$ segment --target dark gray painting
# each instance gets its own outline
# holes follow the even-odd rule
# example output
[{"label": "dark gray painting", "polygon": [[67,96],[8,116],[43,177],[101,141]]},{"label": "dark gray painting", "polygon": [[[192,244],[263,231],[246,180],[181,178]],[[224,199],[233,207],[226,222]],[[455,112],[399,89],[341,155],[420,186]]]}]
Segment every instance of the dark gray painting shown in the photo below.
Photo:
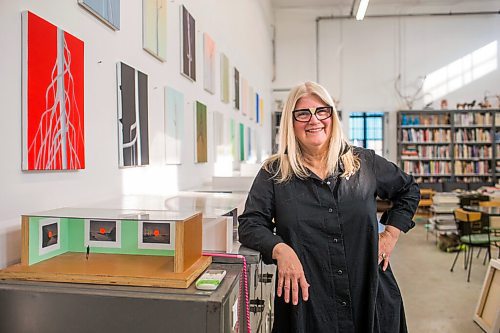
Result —
[{"label": "dark gray painting", "polygon": [[148,121],[148,79],[147,75],[123,63],[118,63],[117,67],[118,85],[118,117],[119,151],[119,167],[149,165]]},{"label": "dark gray painting", "polygon": [[195,21],[194,19],[184,6],[181,6],[182,22],[182,74],[194,81],[196,81],[196,65],[195,34],[196,30],[195,25]]}]

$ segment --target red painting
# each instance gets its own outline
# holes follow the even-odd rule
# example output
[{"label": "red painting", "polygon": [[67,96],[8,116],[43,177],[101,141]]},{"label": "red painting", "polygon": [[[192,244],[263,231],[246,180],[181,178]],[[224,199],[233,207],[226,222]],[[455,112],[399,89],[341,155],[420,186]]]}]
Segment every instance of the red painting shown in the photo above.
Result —
[{"label": "red painting", "polygon": [[27,11],[23,15],[23,170],[63,170],[85,169],[84,148],[84,42],[32,13]]}]

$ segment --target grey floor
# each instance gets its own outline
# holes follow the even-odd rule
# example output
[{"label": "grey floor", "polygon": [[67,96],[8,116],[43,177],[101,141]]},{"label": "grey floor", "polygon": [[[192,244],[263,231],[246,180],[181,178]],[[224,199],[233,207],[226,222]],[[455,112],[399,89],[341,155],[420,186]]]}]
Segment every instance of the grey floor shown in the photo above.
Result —
[{"label": "grey floor", "polygon": [[[467,273],[463,268],[463,256],[461,252],[453,273],[449,271],[455,254],[443,252],[437,249],[432,234],[427,241],[423,223],[419,223],[409,233],[401,235],[395,250],[392,255],[391,264],[403,296],[407,319],[408,328],[410,333],[478,333],[483,332],[473,320],[473,314],[478,301],[487,268],[487,264],[483,267],[484,249],[479,258],[474,255],[470,282],[466,283]],[[492,255],[495,259],[497,254],[496,250]]]}]

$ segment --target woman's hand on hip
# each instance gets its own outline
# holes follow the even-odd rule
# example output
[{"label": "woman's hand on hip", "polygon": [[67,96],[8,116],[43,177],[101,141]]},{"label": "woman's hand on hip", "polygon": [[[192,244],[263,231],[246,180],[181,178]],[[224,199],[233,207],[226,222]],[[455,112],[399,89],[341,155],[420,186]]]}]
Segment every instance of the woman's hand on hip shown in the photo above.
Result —
[{"label": "woman's hand on hip", "polygon": [[399,237],[401,231],[397,228],[389,225],[386,225],[384,231],[379,234],[379,246],[378,244],[379,250],[378,263],[383,262],[383,271],[385,271],[389,264],[391,254],[394,248]]},{"label": "woman's hand on hip", "polygon": [[279,243],[273,248],[272,257],[277,260],[278,272],[277,296],[280,298],[283,294],[285,303],[290,303],[290,297],[294,305],[298,305],[299,293],[299,288],[301,289],[303,301],[308,301],[308,291],[309,285],[305,277],[302,265],[296,253],[291,247],[284,243]]}]

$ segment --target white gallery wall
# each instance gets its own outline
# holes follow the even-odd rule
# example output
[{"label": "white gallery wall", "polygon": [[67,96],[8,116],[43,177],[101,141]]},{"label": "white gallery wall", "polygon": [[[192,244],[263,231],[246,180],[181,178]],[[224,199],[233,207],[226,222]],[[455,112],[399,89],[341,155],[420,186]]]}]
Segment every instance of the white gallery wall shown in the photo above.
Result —
[{"label": "white gallery wall", "polygon": [[[476,100],[476,104],[484,98],[485,93],[492,96],[489,100],[496,107],[500,103],[493,95],[500,95],[500,14],[483,15],[429,16],[410,17],[406,16],[370,18],[369,15],[391,14],[491,11],[499,12],[500,6],[498,1],[476,1],[466,6],[442,7],[427,7],[417,6],[410,8],[377,6],[375,2],[370,3],[365,20],[361,21],[339,18],[348,15],[350,8],[327,7],[317,8],[284,8],[276,11],[276,78],[273,89],[286,89],[301,81],[315,80],[324,85],[336,100],[340,100],[339,107],[343,113],[343,127],[348,136],[348,112],[388,112],[389,119],[385,129],[385,157],[393,161],[397,160],[396,133],[396,110],[409,109],[406,100],[411,100],[423,82],[423,88],[412,105],[413,109],[421,109],[426,103],[439,110],[441,99],[447,99],[449,108],[454,108],[456,104]],[[282,93],[274,93],[279,98],[284,98]]]},{"label": "white gallery wall", "polygon": [[[1,142],[0,185],[0,269],[20,259],[20,214],[62,207],[84,206],[128,194],[165,195],[200,186],[214,176],[213,115],[215,111],[222,113],[226,123],[233,117],[237,126],[241,123],[254,129],[254,137],[259,137],[259,157],[269,154],[271,149],[270,126],[272,63],[272,35],[273,15],[269,0],[203,0],[167,0],[167,61],[162,63],[142,49],[142,1],[121,1],[120,31],[113,31],[73,0],[35,1],[12,1],[0,0],[0,45],[4,46],[0,62],[1,86],[0,93],[2,120],[0,124]],[[77,171],[43,171],[33,172],[21,171],[21,12],[28,10],[77,37],[85,43],[85,97],[85,169]],[[122,169],[118,167],[117,94],[116,64],[121,61],[148,75],[149,133],[149,152],[150,162],[148,166]],[[233,108],[234,88],[231,88],[230,104],[220,102],[220,52],[225,53],[229,59],[231,79],[234,66],[264,100],[263,125],[257,124]],[[181,165],[165,165],[164,113],[164,89],[165,85],[184,93],[184,136]],[[180,74],[180,5],[185,5],[196,21],[197,82],[191,82]],[[194,163],[194,101],[200,101],[208,107],[208,163]],[[203,89],[203,32],[208,33],[216,43],[215,94],[210,94]]]}]

